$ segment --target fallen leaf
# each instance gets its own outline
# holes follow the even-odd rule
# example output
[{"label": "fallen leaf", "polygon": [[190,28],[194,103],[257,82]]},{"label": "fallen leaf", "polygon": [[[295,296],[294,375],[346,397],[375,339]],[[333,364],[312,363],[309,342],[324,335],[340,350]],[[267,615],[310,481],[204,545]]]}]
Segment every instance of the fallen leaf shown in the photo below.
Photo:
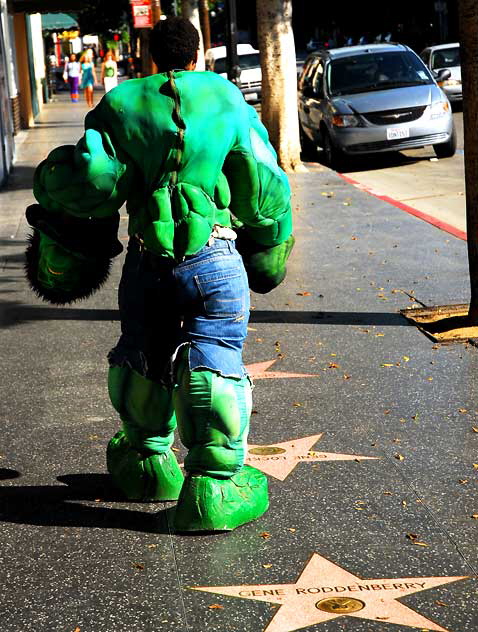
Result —
[{"label": "fallen leaf", "polygon": [[404,418],[400,418],[399,421],[403,423],[406,423],[407,420]]},{"label": "fallen leaf", "polygon": [[403,356],[403,358],[402,358],[404,362],[409,362],[410,358],[407,356]]},{"label": "fallen leaf", "polygon": [[402,455],[398,453],[394,455],[394,459],[395,458],[398,460],[403,461],[405,457]]},{"label": "fallen leaf", "polygon": [[389,491],[384,491],[383,494],[389,496],[393,495],[393,492]]},{"label": "fallen leaf", "polygon": [[473,463],[473,467],[474,469],[478,469],[478,463]]},{"label": "fallen leaf", "polygon": [[385,334],[383,333],[376,333],[375,336],[378,337],[384,337]]},{"label": "fallen leaf", "polygon": [[296,293],[296,295],[301,296],[311,296],[311,292],[307,292],[308,291],[304,292],[300,292]]},{"label": "fallen leaf", "polygon": [[352,240],[356,240],[359,239],[355,236],[352,236],[351,239]]},{"label": "fallen leaf", "polygon": [[478,520],[478,514],[472,514],[471,517],[476,520]]},{"label": "fallen leaf", "polygon": [[344,374],[343,377],[344,380],[347,380],[351,378],[351,376],[347,374]]},{"label": "fallen leaf", "polygon": [[331,362],[330,364],[329,362],[329,368],[340,368],[340,366],[336,363]]},{"label": "fallen leaf", "polygon": [[223,609],[224,607],[225,606],[215,603],[214,604],[210,604],[208,607],[208,609]]},{"label": "fallen leaf", "polygon": [[435,604],[440,606],[444,606],[445,607],[449,605],[444,602],[439,600],[435,600]]},{"label": "fallen leaf", "polygon": [[156,544],[148,544],[147,547],[151,549],[157,548],[158,545]]},{"label": "fallen leaf", "polygon": [[461,484],[465,484],[469,482],[469,479],[460,479],[458,482]]},{"label": "fallen leaf", "polygon": [[268,532],[265,532],[265,531],[261,533],[260,536],[261,537],[266,540],[270,538],[271,536],[272,535]]},{"label": "fallen leaf", "polygon": [[419,420],[419,414],[417,413],[411,417],[412,420],[417,421]]},{"label": "fallen leaf", "polygon": [[390,414],[391,410],[389,409],[385,409],[384,412],[385,416],[386,415]]},{"label": "fallen leaf", "polygon": [[296,531],[296,529],[294,528],[288,528],[287,530],[292,533],[295,533]]},{"label": "fallen leaf", "polygon": [[382,362],[381,367],[392,367],[395,365],[391,363],[383,363]]},{"label": "fallen leaf", "polygon": [[403,500],[401,503],[403,507],[407,507],[407,501]]},{"label": "fallen leaf", "polygon": [[133,567],[139,570],[144,570],[145,566],[143,565],[145,564],[135,563],[134,562]]},{"label": "fallen leaf", "polygon": [[175,447],[172,447],[171,450],[175,452],[179,452],[179,448]]},{"label": "fallen leaf", "polygon": [[478,427],[472,427],[472,430],[474,433],[478,433]]},{"label": "fallen leaf", "polygon": [[74,631],[75,632],[81,632],[81,629],[78,627],[76,627]]},{"label": "fallen leaf", "polygon": [[414,541],[413,544],[419,546],[423,547],[427,547],[430,545],[426,543],[418,541]]},{"label": "fallen leaf", "polygon": [[465,408],[459,408],[458,411],[459,412],[463,414],[467,412],[467,409]]},{"label": "fallen leaf", "polygon": [[295,407],[302,407],[303,405],[302,403],[298,402],[294,402],[293,405]]},{"label": "fallen leaf", "polygon": [[268,569],[272,567],[272,564],[263,564],[263,566],[262,564],[263,568]]}]

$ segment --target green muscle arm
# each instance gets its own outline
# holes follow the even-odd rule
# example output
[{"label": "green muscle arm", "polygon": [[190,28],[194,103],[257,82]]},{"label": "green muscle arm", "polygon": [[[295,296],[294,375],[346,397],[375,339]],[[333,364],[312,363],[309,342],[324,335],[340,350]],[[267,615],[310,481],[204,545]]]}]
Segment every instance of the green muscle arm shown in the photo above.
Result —
[{"label": "green muscle arm", "polygon": [[106,113],[100,116],[100,105],[95,110],[88,114],[85,121],[85,133],[75,146],[67,145],[56,148],[37,168],[34,179],[34,194],[39,203],[47,210],[63,212],[80,217],[108,217],[118,210],[126,200],[133,176],[133,165],[123,156],[119,158],[106,124],[102,121]]}]

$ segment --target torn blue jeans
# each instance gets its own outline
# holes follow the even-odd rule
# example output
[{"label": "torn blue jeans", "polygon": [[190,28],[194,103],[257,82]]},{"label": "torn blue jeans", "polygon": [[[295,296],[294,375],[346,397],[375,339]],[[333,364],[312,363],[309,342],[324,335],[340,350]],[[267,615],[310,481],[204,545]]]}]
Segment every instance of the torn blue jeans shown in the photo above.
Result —
[{"label": "torn blue jeans", "polygon": [[214,239],[197,253],[180,263],[156,256],[143,250],[137,239],[130,238],[119,289],[119,304],[122,332],[118,343],[108,356],[111,365],[128,366],[152,380],[169,384],[172,357],[180,345],[189,344],[189,369],[206,368],[227,377],[243,378],[246,374],[242,359],[242,347],[247,334],[250,301],[247,277],[241,257],[237,251],[233,240]]}]

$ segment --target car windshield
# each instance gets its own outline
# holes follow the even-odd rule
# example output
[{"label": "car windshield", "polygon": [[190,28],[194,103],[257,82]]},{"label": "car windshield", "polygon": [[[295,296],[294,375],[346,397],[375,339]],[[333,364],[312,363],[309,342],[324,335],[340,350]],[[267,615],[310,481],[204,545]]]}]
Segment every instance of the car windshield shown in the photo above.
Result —
[{"label": "car windshield", "polygon": [[392,88],[428,84],[433,83],[433,79],[421,60],[412,53],[405,51],[368,53],[332,60],[327,69],[327,87],[331,96],[336,96],[355,93],[368,92]]},{"label": "car windshield", "polygon": [[441,49],[437,50],[433,52],[432,58],[432,62],[431,66],[433,70],[444,68],[452,67],[456,67],[461,65],[460,56],[460,47],[451,47],[453,48]]},{"label": "car windshield", "polygon": [[[238,55],[239,63],[241,70],[244,70],[252,68],[256,68],[260,66],[260,58],[259,53],[253,53],[249,54]],[[227,72],[226,61],[226,57],[215,60],[214,67],[214,72],[221,74]]]}]

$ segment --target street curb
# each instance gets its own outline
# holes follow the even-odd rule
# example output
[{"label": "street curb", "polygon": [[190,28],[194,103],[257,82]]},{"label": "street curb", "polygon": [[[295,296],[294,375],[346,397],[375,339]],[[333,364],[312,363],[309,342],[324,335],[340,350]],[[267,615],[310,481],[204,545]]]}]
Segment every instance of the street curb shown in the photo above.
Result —
[{"label": "street curb", "polygon": [[359,189],[412,215],[454,236],[465,241],[467,240],[467,236],[466,232],[462,231],[451,225],[423,212],[386,195],[384,195],[365,185],[341,173],[337,173],[337,175],[347,182]]}]

